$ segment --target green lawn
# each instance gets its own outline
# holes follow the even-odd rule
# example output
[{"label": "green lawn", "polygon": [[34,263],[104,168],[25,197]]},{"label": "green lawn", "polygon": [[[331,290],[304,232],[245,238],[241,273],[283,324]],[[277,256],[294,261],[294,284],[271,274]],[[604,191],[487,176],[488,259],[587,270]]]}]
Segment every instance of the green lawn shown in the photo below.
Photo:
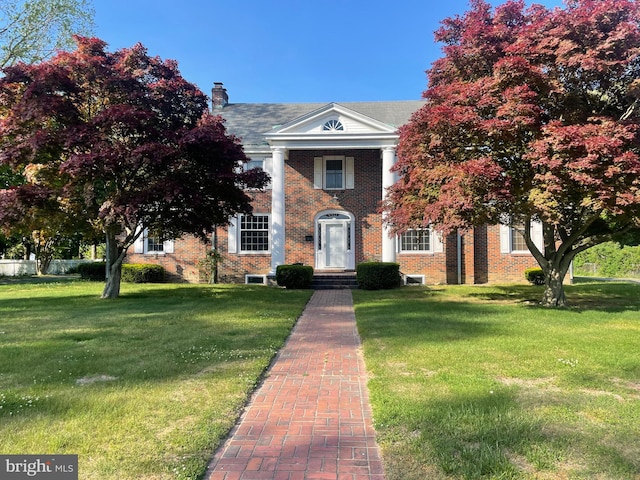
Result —
[{"label": "green lawn", "polygon": [[[587,283],[566,289],[574,307],[557,311],[536,306],[542,290],[528,286],[459,287],[413,287],[381,292],[354,291],[357,319],[364,346],[376,427],[386,463],[387,480],[437,479],[638,479],[640,468],[640,284]],[[311,292],[248,286],[173,285],[123,285],[122,297],[114,301],[99,300],[102,283],[0,284],[0,453],[71,453],[80,455],[80,479],[197,479],[220,440],[231,427],[243,402],[299,315]]]},{"label": "green lawn", "polygon": [[87,282],[0,285],[0,454],[78,453],[81,479],[194,479],[201,475],[215,448],[233,424],[243,403],[285,338],[312,293],[250,286],[175,285],[123,285],[121,298],[111,301],[99,299],[103,284]]},{"label": "green lawn", "polygon": [[573,307],[561,310],[536,306],[542,291],[533,286],[414,287],[382,292],[354,291],[356,314],[370,377],[369,386],[376,427],[385,462],[387,480],[462,479],[640,479],[640,285],[600,283],[567,286],[567,296]]}]

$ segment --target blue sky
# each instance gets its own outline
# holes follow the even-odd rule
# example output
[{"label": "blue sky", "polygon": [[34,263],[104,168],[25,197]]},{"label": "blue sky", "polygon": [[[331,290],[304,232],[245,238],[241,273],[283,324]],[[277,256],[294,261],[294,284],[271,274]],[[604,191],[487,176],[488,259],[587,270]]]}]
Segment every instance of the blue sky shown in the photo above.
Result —
[{"label": "blue sky", "polygon": [[[94,0],[96,35],[108,43],[111,51],[141,42],[151,55],[178,60],[181,74],[209,95],[214,82],[223,82],[233,103],[254,102],[327,102],[419,99],[426,86],[425,70],[441,55],[441,46],[433,42],[433,33],[443,18],[464,13],[468,8],[467,0],[208,0]],[[537,0],[548,7],[561,6],[561,0]]]}]

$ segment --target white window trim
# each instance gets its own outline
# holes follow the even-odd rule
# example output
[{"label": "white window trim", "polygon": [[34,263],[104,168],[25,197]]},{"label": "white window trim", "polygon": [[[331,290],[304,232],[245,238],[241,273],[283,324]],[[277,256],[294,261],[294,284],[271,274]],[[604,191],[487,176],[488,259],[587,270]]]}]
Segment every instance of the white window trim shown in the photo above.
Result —
[{"label": "white window trim", "polygon": [[[420,230],[428,230],[430,237],[430,248],[427,250],[402,250],[402,240],[401,235],[398,235],[396,241],[397,253],[401,255],[429,255],[437,253],[442,253],[444,250],[442,238],[441,234],[437,232],[430,226]],[[409,229],[412,230],[419,230],[417,229]]]},{"label": "white window trim", "polygon": [[[354,157],[350,157],[333,155],[327,155],[329,156],[317,157],[314,158],[314,189],[320,189],[329,191],[354,189],[355,180],[354,169]],[[342,183],[340,187],[326,187],[326,175],[327,171],[326,167],[327,161],[331,161],[333,160],[338,160],[342,161]]]},{"label": "white window trim", "polygon": [[267,230],[268,234],[268,250],[241,250],[241,231],[240,226],[241,224],[240,219],[244,214],[239,215],[231,219],[228,229],[228,252],[241,255],[263,255],[271,253],[271,214],[265,213],[254,213],[253,216],[264,216],[268,217],[268,226]]},{"label": "white window trim", "polygon": [[[421,286],[425,285],[426,281],[425,275],[421,274],[406,274],[404,275],[403,276],[403,284],[406,286]],[[412,282],[408,282],[409,278],[415,279],[419,279],[420,281],[416,283]]]},{"label": "white window trim", "polygon": [[165,240],[163,243],[163,251],[152,250],[148,250],[148,231],[146,228],[144,231],[138,238],[134,243],[134,253],[146,255],[156,255],[160,256],[174,253],[174,240]]},{"label": "white window trim", "polygon": [[[513,234],[517,233],[513,227],[509,225],[500,224],[500,250],[502,254],[527,255],[531,255],[531,253],[528,249],[524,250],[513,250]],[[534,243],[541,251],[543,250],[542,223],[534,220],[531,223],[531,236]]]},{"label": "white window trim", "polygon": [[262,284],[266,285],[267,284],[267,280],[266,275],[258,274],[245,274],[245,284],[256,285],[260,285],[260,283],[253,282],[249,282],[250,277],[251,278],[258,278],[262,279]]}]

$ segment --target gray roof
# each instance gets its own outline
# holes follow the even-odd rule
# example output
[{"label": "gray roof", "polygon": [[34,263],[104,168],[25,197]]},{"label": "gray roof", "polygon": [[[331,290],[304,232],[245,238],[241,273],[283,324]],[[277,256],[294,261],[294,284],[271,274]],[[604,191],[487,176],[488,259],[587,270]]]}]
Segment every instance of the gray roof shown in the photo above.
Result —
[{"label": "gray roof", "polygon": [[[254,145],[267,145],[263,135],[269,132],[274,128],[291,122],[304,115],[331,104],[323,103],[276,103],[272,104],[262,103],[231,103],[213,111],[214,114],[220,114],[226,120],[225,124],[228,132],[241,138],[245,146]],[[341,102],[337,104],[393,127],[399,127],[407,123],[413,113],[425,104],[424,100],[410,101],[349,102]]]}]

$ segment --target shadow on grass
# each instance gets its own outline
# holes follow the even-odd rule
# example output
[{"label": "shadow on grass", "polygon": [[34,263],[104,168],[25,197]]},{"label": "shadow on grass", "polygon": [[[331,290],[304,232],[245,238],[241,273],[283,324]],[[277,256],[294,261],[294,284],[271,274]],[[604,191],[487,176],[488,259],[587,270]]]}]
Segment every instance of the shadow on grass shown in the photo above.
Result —
[{"label": "shadow on grass", "polygon": [[36,275],[14,276],[0,276],[0,285],[32,284],[53,283],[66,283],[79,280],[80,276],[73,274],[69,274],[67,275],[44,275],[40,276]]},{"label": "shadow on grass", "polygon": [[505,314],[504,309],[499,305],[459,302],[440,299],[432,301],[433,295],[438,296],[436,292],[426,294],[424,298],[403,300],[394,298],[377,300],[370,302],[356,302],[356,316],[361,314],[369,320],[358,324],[364,338],[402,338],[406,345],[425,342],[444,342],[461,341],[484,336],[502,336],[508,332],[495,318]]},{"label": "shadow on grass", "polygon": [[[578,312],[588,310],[592,310],[608,312],[617,312],[640,309],[640,284],[619,282],[582,282],[578,284],[565,286],[565,293],[567,297],[568,309]],[[504,286],[497,286],[484,290],[481,286],[477,291],[468,293],[467,297],[482,300],[504,302],[525,305],[532,308],[549,309],[539,304],[545,288],[541,286],[519,285],[508,285]]]}]

